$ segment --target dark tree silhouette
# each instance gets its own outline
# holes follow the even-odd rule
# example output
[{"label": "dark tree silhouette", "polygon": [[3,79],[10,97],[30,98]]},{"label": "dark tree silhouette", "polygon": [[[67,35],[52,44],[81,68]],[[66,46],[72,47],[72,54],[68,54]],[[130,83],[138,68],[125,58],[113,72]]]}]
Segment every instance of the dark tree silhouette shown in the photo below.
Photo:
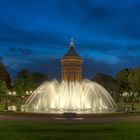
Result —
[{"label": "dark tree silhouette", "polygon": [[23,94],[27,91],[33,90],[32,91],[36,89],[39,85],[45,81],[49,80],[48,79],[48,76],[45,74],[40,73],[36,72],[31,72],[30,70],[24,69],[22,70],[18,73],[15,81],[14,82],[14,89],[17,93],[18,94]]},{"label": "dark tree silhouette", "polygon": [[10,76],[4,64],[0,61],[0,80],[4,81],[6,83],[8,88],[11,89],[11,81]]}]

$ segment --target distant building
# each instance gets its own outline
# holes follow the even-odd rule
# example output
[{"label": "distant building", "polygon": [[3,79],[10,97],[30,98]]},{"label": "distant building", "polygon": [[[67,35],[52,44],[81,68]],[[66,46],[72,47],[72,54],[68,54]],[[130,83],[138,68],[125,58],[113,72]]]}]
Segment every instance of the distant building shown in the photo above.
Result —
[{"label": "distant building", "polygon": [[82,65],[83,61],[76,51],[75,52],[74,46],[74,42],[72,38],[70,42],[70,47],[68,51],[61,60],[62,70],[62,80],[69,81],[81,81],[82,79]]}]

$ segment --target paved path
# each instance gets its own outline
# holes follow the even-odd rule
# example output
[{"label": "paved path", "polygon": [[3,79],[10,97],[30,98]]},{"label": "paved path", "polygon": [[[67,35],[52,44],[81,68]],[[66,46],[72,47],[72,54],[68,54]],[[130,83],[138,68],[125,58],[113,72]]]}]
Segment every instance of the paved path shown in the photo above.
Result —
[{"label": "paved path", "polygon": [[140,124],[140,115],[113,115],[115,116],[111,115],[97,115],[90,117],[68,117],[56,116],[50,117],[49,115],[49,117],[45,115],[38,115],[34,114],[36,115],[31,114],[33,115],[19,114],[3,114],[1,115],[0,116],[0,121],[5,121],[9,120],[12,121],[31,121],[40,122],[57,123],[114,123],[131,122],[139,122]]}]

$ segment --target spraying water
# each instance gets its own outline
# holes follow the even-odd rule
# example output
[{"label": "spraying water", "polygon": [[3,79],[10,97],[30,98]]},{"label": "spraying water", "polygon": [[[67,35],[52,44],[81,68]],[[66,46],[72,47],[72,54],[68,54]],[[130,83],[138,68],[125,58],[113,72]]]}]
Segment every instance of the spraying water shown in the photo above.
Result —
[{"label": "spraying water", "polygon": [[66,112],[83,113],[100,113],[115,112],[116,110],[116,105],[115,103],[107,91],[100,85],[95,82],[93,82],[89,80],[84,80],[80,82],[72,82],[62,81],[60,84],[57,80],[53,80],[53,81],[44,83],[34,91],[34,93],[30,96],[25,105],[26,106],[26,110],[27,112],[46,113],[62,113]]}]

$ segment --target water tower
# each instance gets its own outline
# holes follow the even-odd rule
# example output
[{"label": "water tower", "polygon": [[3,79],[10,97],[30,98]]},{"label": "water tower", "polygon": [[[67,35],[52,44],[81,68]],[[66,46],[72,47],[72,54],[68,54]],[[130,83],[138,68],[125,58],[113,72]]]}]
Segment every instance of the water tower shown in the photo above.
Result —
[{"label": "water tower", "polygon": [[75,52],[74,43],[73,39],[71,39],[70,44],[70,46],[68,51],[61,60],[62,70],[62,80],[69,81],[81,81],[82,79],[82,65],[83,61],[76,51]]}]

